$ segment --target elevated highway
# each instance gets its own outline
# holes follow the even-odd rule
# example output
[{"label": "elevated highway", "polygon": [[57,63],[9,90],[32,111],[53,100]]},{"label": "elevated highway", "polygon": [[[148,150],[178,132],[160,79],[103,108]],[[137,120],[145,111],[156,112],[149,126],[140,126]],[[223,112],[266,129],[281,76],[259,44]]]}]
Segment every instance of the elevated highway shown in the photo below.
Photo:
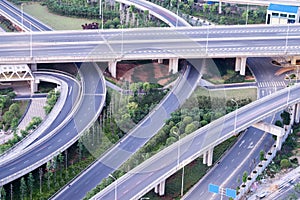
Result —
[{"label": "elevated highway", "polygon": [[[260,99],[239,109],[235,112],[226,115],[201,128],[165,149],[158,154],[152,157],[119,179],[96,195],[93,199],[99,199],[103,200],[108,199],[113,199],[117,189],[118,199],[137,199],[141,197],[146,193],[152,189],[158,187],[158,190],[164,190],[165,180],[171,175],[201,155],[205,154],[215,146],[221,143],[235,134],[245,129],[255,123],[260,121],[273,114],[297,103],[300,101],[299,93],[300,91],[300,85],[295,85]],[[179,158],[179,165],[177,165],[178,149],[180,149]],[[234,126],[235,122],[235,116],[236,118],[236,127]]]},{"label": "elevated highway", "polygon": [[283,25],[279,26],[261,25],[255,25],[251,26],[231,26],[179,28],[157,28],[137,29],[81,31],[63,31],[24,33],[0,33],[0,63],[39,63],[76,62],[84,61],[88,62],[142,59],[154,59],[183,58],[187,59],[196,58],[215,58],[238,57],[261,57],[292,56],[299,55],[300,45],[300,25]]}]

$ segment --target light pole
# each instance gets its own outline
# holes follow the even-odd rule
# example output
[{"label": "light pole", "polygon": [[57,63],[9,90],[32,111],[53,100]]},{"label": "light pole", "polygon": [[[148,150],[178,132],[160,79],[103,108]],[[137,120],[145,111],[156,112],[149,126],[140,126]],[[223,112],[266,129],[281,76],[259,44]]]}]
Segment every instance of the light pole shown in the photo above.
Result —
[{"label": "light pole", "polygon": [[109,177],[113,178],[115,181],[115,200],[117,200],[117,179],[111,174],[109,174]]},{"label": "light pole", "polygon": [[30,26],[30,58],[34,57],[33,56],[33,50],[32,47],[33,49],[32,44],[32,25],[30,21],[29,20]]},{"label": "light pole", "polygon": [[103,17],[102,4],[102,0],[99,0],[99,18],[101,18],[101,28],[103,31]]},{"label": "light pole", "polygon": [[208,44],[209,30],[209,25],[207,25],[207,32],[206,45],[206,55],[208,52]]},{"label": "light pole", "polygon": [[246,26],[248,22],[248,17],[249,7],[249,3],[247,3],[246,12]]},{"label": "light pole", "polygon": [[[180,157],[180,147],[181,143],[179,131],[177,127],[175,127],[174,129],[173,127],[173,132],[178,138],[178,146],[177,150],[178,148],[177,159],[177,166],[179,169],[179,165],[180,161],[179,163],[180,159],[179,161]],[[183,192],[184,176],[184,165],[182,171],[181,186],[181,196],[183,196]]]},{"label": "light pole", "polygon": [[179,1],[177,0],[177,7],[176,16],[177,14],[176,19],[176,23],[175,27],[179,26],[178,25],[178,15],[179,5]]},{"label": "light pole", "polygon": [[291,79],[289,75],[285,74],[285,76],[289,78],[289,82],[288,87],[289,87],[288,92],[287,104],[288,106],[288,104],[290,93]]},{"label": "light pole", "polygon": [[289,28],[289,24],[286,25],[288,25],[287,28],[286,38],[285,45],[285,53],[287,53],[288,45],[288,38]]},{"label": "light pole", "polygon": [[22,23],[24,23],[23,19],[24,21],[23,16],[23,4],[25,3],[22,3],[21,6],[21,21],[23,31],[24,29],[24,24]]},{"label": "light pole", "polygon": [[237,117],[238,104],[236,100],[232,99],[230,100],[236,104],[235,115],[234,129],[235,134],[236,133],[236,129]]}]

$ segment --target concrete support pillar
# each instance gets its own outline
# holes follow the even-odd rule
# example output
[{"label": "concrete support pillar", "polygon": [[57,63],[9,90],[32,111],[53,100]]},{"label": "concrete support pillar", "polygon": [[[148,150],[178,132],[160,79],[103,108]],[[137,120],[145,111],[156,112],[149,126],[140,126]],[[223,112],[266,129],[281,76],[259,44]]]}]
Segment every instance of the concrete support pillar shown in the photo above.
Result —
[{"label": "concrete support pillar", "polygon": [[109,61],[108,64],[108,69],[112,76],[112,77],[116,78],[117,72],[117,68],[116,70],[117,66],[117,61]]},{"label": "concrete support pillar", "polygon": [[165,180],[163,181],[159,184],[159,196],[163,196],[165,193]]},{"label": "concrete support pillar", "polygon": [[38,86],[39,80],[34,80],[36,79],[30,81],[31,87],[31,92],[32,94],[38,91]]},{"label": "concrete support pillar", "polygon": [[276,142],[276,146],[277,150],[280,150],[282,145],[282,143],[283,135],[279,136],[277,136]]},{"label": "concrete support pillar", "polygon": [[300,119],[300,103],[299,103],[295,105],[295,121],[294,119],[295,123],[299,123]]},{"label": "concrete support pillar", "polygon": [[220,15],[222,12],[222,1],[219,1],[219,5],[218,12]]},{"label": "concrete support pillar", "polygon": [[213,159],[213,148],[211,148],[210,150],[209,148],[207,160],[207,165],[210,166],[212,165]]},{"label": "concrete support pillar", "polygon": [[244,75],[243,76],[245,75],[246,67],[246,63],[247,57],[242,57],[241,60],[241,66],[240,71],[240,75]]},{"label": "concrete support pillar", "polygon": [[243,76],[245,75],[246,67],[246,63],[247,57],[237,57],[236,60],[235,67],[235,71],[240,71],[240,75],[244,75]]},{"label": "concrete support pillar", "polygon": [[163,62],[163,59],[158,59],[157,63],[158,62],[160,64],[164,63]]},{"label": "concrete support pillar", "polygon": [[290,124],[293,125],[295,121],[295,116],[296,108],[296,104],[294,105],[289,108],[290,110],[289,109],[290,113],[290,120],[291,118]]},{"label": "concrete support pillar", "polygon": [[296,65],[298,59],[299,61],[300,59],[300,57],[298,56],[293,56],[291,59],[291,63],[292,65]]},{"label": "concrete support pillar", "polygon": [[207,164],[207,158],[208,152],[206,150],[203,155],[203,164]]},{"label": "concrete support pillar", "polygon": [[154,191],[157,195],[159,191],[159,185],[157,185],[154,187]]},{"label": "concrete support pillar", "polygon": [[172,72],[174,74],[178,72],[178,58],[170,58],[169,63],[169,72]]},{"label": "concrete support pillar", "polygon": [[241,67],[241,58],[240,57],[236,57],[235,68],[236,73],[238,71],[240,71]]},{"label": "concrete support pillar", "polygon": [[30,63],[30,67],[31,71],[37,71],[37,64],[35,63],[31,64]]},{"label": "concrete support pillar", "polygon": [[125,4],[121,3],[118,5],[120,6],[119,9],[120,11],[124,9],[124,5]]}]

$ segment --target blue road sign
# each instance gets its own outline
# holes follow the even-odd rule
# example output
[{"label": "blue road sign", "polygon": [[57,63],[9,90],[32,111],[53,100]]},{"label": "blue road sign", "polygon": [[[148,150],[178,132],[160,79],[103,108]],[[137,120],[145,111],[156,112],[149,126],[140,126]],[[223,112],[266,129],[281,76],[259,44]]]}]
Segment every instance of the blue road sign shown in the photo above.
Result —
[{"label": "blue road sign", "polygon": [[218,185],[210,184],[208,186],[208,191],[214,193],[218,194],[219,192],[219,186]]},{"label": "blue road sign", "polygon": [[235,198],[236,196],[236,190],[228,188],[226,188],[226,190],[225,195],[229,197]]}]

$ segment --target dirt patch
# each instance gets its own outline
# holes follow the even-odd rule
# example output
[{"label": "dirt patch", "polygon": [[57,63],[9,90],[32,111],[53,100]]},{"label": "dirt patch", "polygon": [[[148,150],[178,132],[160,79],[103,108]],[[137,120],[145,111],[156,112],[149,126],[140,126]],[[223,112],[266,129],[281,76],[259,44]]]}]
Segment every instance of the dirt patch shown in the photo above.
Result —
[{"label": "dirt patch", "polygon": [[127,81],[131,83],[134,82],[144,82],[157,83],[161,85],[164,85],[168,83],[170,79],[171,73],[170,74],[168,65],[156,63],[157,62],[153,62],[153,63],[142,64],[130,63],[118,63],[117,66],[117,77],[116,81],[120,82],[121,81]]}]

